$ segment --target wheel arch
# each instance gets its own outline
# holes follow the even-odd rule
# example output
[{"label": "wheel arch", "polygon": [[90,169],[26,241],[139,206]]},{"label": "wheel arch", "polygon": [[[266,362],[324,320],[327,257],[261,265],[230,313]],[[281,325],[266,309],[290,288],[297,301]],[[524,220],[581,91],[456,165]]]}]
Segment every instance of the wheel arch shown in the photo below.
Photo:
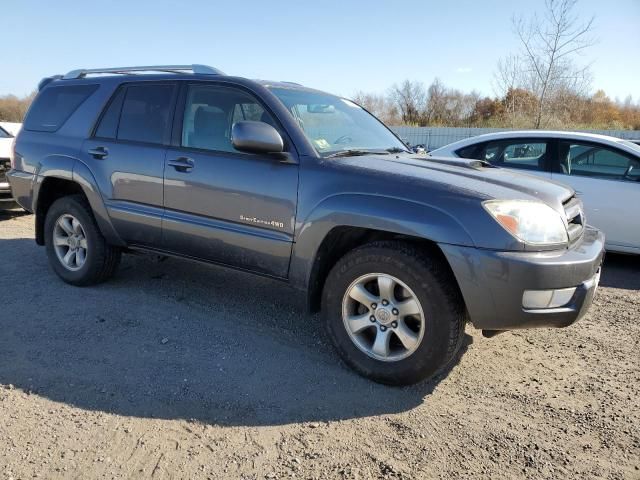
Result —
[{"label": "wheel arch", "polygon": [[43,162],[38,172],[34,190],[33,208],[36,216],[35,223],[36,244],[44,246],[44,224],[47,212],[52,204],[58,199],[66,196],[80,194],[86,198],[102,234],[112,245],[124,246],[124,243],[117,234],[109,218],[103,201],[96,184],[95,179],[86,165],[70,157],[50,157],[49,162]]},{"label": "wheel arch", "polygon": [[330,271],[341,258],[349,252],[359,247],[381,241],[400,241],[410,244],[416,245],[431,256],[436,257],[444,264],[448,265],[446,258],[437,243],[428,239],[386,231],[347,226],[337,226],[329,232],[319,247],[310,272],[307,290],[307,302],[310,312],[316,312],[320,311],[322,293],[324,288],[326,279]]},{"label": "wheel arch", "polygon": [[360,246],[380,240],[399,240],[418,245],[440,259],[450,271],[449,263],[438,245],[441,242],[474,246],[471,237],[458,221],[439,209],[425,205],[394,198],[346,194],[329,198],[317,206],[300,226],[293,252],[290,270],[290,281],[295,287],[306,291],[308,307],[312,311],[318,311],[322,292],[327,275],[336,262],[349,251]]}]

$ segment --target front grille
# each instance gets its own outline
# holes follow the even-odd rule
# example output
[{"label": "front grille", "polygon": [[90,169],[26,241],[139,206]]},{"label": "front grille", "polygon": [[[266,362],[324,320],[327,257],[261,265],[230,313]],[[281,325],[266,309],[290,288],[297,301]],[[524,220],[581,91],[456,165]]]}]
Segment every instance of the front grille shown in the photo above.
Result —
[{"label": "front grille", "polygon": [[577,240],[582,234],[586,222],[585,219],[582,202],[575,196],[573,196],[563,203],[567,222],[567,228],[570,242]]}]

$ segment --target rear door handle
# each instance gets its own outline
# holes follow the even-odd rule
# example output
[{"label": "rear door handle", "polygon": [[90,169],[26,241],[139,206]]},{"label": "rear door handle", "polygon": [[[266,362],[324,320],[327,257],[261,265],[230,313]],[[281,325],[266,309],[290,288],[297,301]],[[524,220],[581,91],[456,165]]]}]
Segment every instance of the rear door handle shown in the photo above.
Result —
[{"label": "rear door handle", "polygon": [[180,157],[175,159],[168,161],[168,165],[174,167],[177,171],[184,172],[190,172],[194,167],[194,162],[191,158],[185,157]]},{"label": "rear door handle", "polygon": [[92,156],[97,159],[102,159],[108,156],[108,149],[104,147],[100,146],[95,148],[87,150],[89,151],[87,152]]}]

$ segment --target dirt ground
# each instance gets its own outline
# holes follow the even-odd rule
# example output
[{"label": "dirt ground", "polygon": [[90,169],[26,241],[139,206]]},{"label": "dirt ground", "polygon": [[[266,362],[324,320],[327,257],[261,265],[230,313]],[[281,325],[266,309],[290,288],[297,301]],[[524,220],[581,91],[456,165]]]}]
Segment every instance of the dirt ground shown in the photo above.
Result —
[{"label": "dirt ground", "polygon": [[232,271],[171,259],[160,261],[154,256],[126,256],[116,277],[102,286],[80,289],[63,284],[49,269],[44,250],[33,243],[33,216],[14,213],[0,217],[0,478],[245,478],[403,478],[640,479],[640,258],[608,256],[595,304],[586,318],[568,329],[513,332],[486,339],[469,325],[463,355],[448,374],[432,382],[401,389],[381,386],[361,378],[342,365],[324,338],[319,318],[305,313],[302,299],[280,283]]}]

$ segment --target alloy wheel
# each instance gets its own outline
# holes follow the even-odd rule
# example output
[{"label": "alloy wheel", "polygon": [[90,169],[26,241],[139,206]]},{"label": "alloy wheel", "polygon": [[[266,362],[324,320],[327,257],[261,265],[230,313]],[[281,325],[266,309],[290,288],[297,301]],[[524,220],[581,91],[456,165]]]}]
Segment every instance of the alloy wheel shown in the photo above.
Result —
[{"label": "alloy wheel", "polygon": [[56,254],[58,259],[65,268],[72,271],[76,271],[82,268],[86,261],[88,250],[88,246],[85,232],[79,220],[72,215],[68,214],[64,214],[57,219],[54,227],[53,238],[53,242]]},{"label": "alloy wheel", "polygon": [[382,361],[390,362],[402,360],[415,352],[421,343],[425,332],[425,322],[423,309],[415,293],[399,279],[391,275],[379,273],[370,273],[362,276],[353,281],[347,289],[342,302],[342,316],[345,328],[355,346],[372,358]]}]

